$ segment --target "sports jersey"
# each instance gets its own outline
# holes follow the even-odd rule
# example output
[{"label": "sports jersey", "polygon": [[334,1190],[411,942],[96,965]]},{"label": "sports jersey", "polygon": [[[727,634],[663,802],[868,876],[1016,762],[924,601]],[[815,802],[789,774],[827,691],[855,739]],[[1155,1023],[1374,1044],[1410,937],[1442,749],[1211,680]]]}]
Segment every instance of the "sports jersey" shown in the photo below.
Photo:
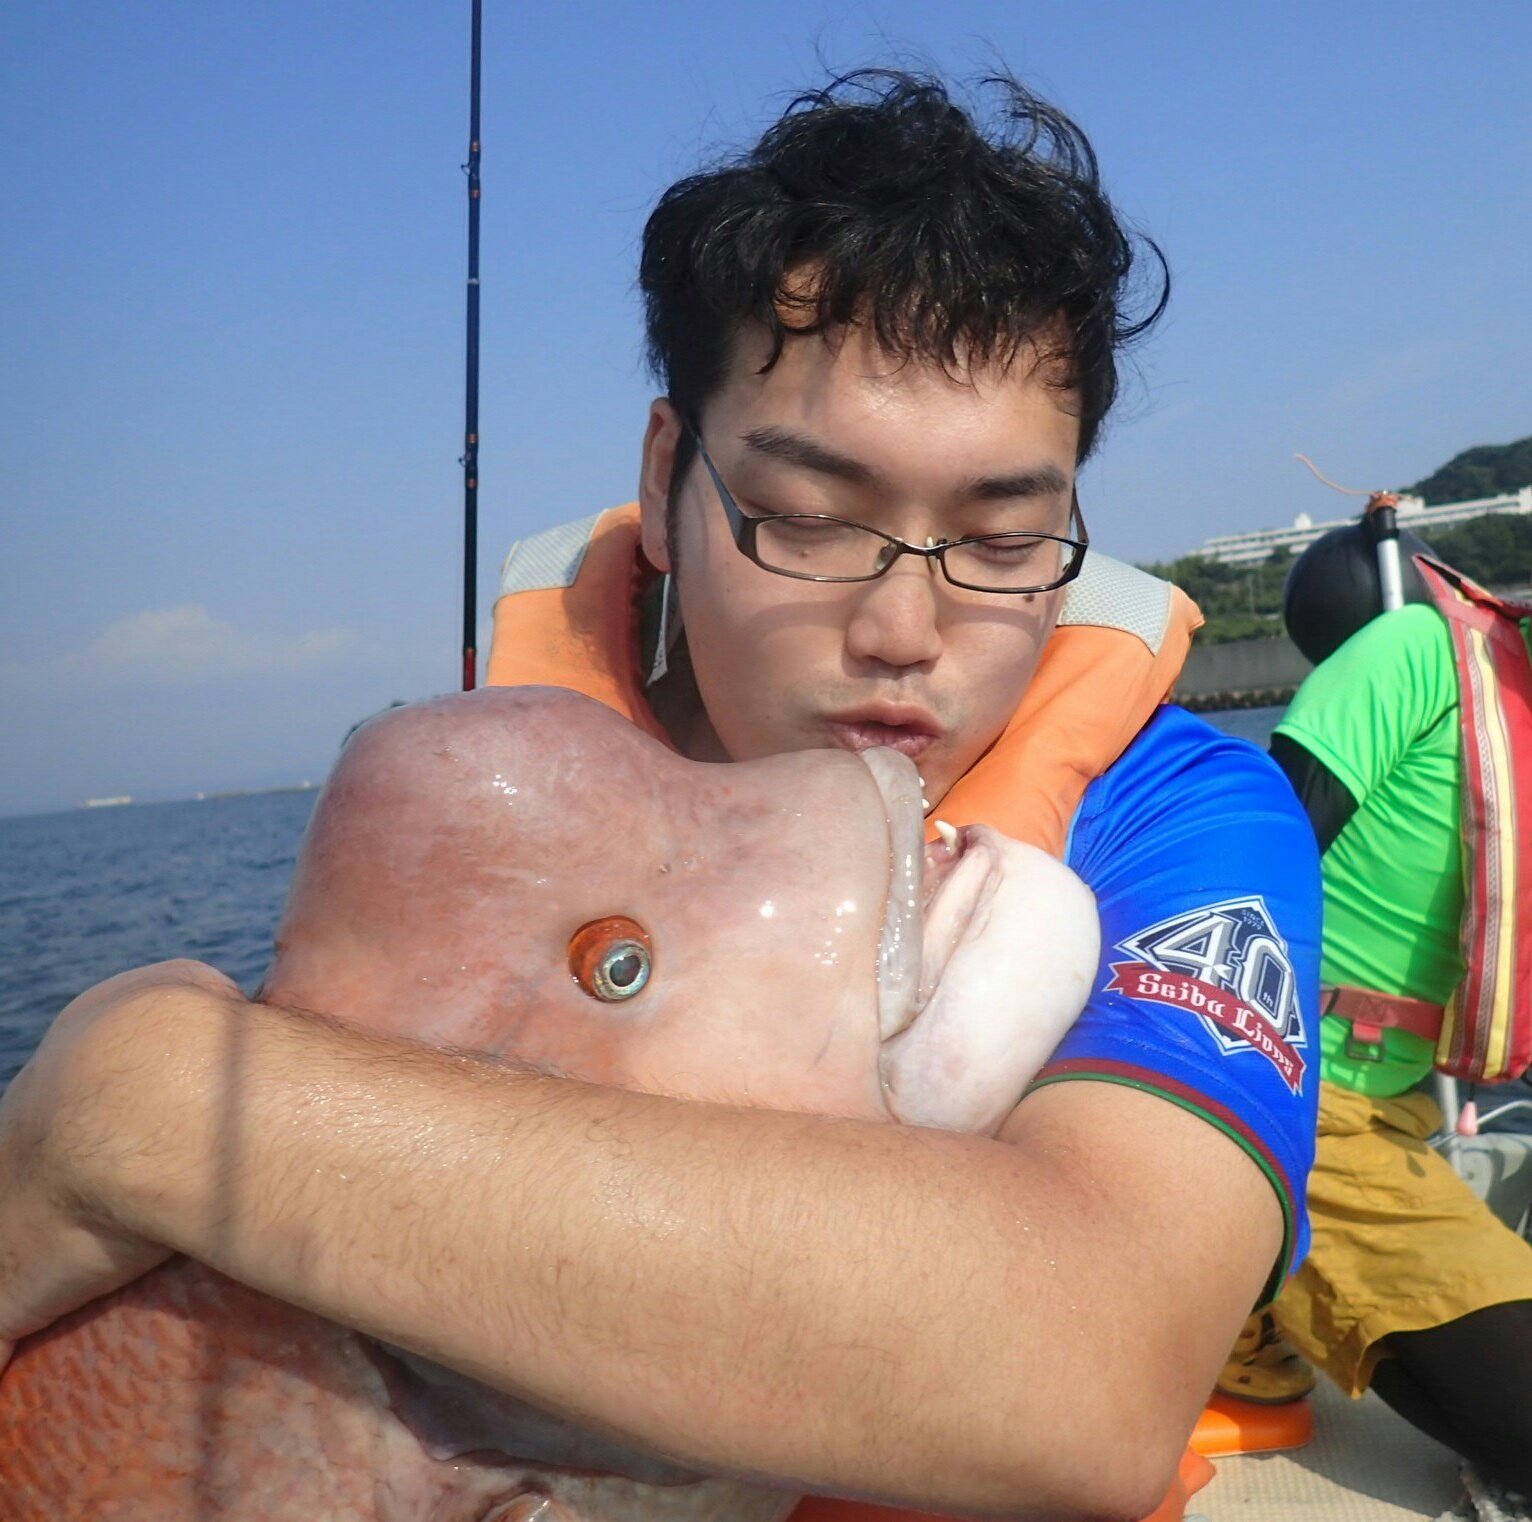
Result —
[{"label": "sports jersey", "polygon": [[[1307,750],[1351,793],[1358,807],[1322,858],[1325,919],[1321,976],[1326,981],[1445,1004],[1464,974],[1459,940],[1463,905],[1461,849],[1461,746],[1458,678],[1448,626],[1433,607],[1412,605],[1370,621],[1307,677],[1277,730]],[[1379,1059],[1354,1056],[1349,1050],[1350,1022],[1331,1017],[1321,1023],[1324,1078],[1376,1097],[1393,1097],[1413,1087],[1433,1068],[1433,1043],[1409,1031],[1385,1029]]]},{"label": "sports jersey", "polygon": [[1307,1250],[1309,1235],[1303,1192],[1313,1157],[1319,1075],[1311,1042],[1317,1011],[1321,895],[1314,835],[1283,774],[1263,753],[1177,708],[1163,708],[1111,768],[1088,786],[1073,822],[1065,859],[1097,896],[1103,950],[1096,985],[1084,1011],[1039,1076],[1037,1086],[1078,1079],[1110,1081],[1153,1092],[1206,1119],[1240,1145],[1270,1179],[1284,1211],[1285,1241],[1270,1293]]}]

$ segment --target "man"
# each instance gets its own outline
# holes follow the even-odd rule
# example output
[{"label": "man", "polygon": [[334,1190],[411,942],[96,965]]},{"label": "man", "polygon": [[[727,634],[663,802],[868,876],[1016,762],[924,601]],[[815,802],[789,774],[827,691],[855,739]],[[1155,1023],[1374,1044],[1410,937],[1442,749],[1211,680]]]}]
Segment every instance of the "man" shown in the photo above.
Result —
[{"label": "man", "polygon": [[[1191,627],[1167,588],[1111,563],[1058,630],[1066,589],[1086,561],[1073,481],[1116,391],[1115,348],[1144,328],[1122,310],[1132,255],[1074,124],[1006,81],[991,134],[930,81],[872,73],[800,99],[743,159],[672,187],[648,224],[642,266],[651,354],[666,387],[645,432],[639,515],[603,520],[551,581],[510,582],[491,677],[573,676],[696,758],[746,758],[811,747],[892,745],[916,760],[933,808],[986,812],[1053,845],[1097,893],[1104,951],[1097,990],[1070,1039],[993,1139],[693,1104],[484,1066],[245,1003],[211,971],[181,963],[116,979],[75,1002],[0,1108],[0,1337],[16,1337],[177,1250],[580,1421],[700,1468],[772,1478],[795,1488],[968,1514],[1134,1518],[1155,1506],[1241,1319],[1302,1250],[1314,1083],[1305,1074],[1302,1000],[1312,999],[1318,927],[1312,836],[1266,759],[1158,703]],[[238,1190],[219,1186],[216,1143],[236,1068],[240,1121]],[[636,648],[637,545],[672,582]]]},{"label": "man", "polygon": [[[1443,1121],[1434,1099],[1420,1087],[1437,1061],[1442,1010],[1464,981],[1465,855],[1463,693],[1449,620],[1427,602],[1373,618],[1378,608],[1348,608],[1345,597],[1325,612],[1332,624],[1351,615],[1355,633],[1335,650],[1305,650],[1322,659],[1300,689],[1272,740],[1272,751],[1304,801],[1322,850],[1325,910],[1322,976],[1331,989],[1321,1025],[1323,1075],[1318,1152],[1310,1193],[1314,1249],[1274,1310],[1289,1339],[1352,1396],[1372,1388],[1407,1420],[1473,1461],[1488,1478],[1532,1496],[1532,1247],[1505,1227],[1429,1143]],[[1333,551],[1371,558],[1371,544],[1357,533]],[[1474,683],[1482,704],[1491,663],[1487,658]],[[1490,982],[1512,983],[1511,957]],[[1508,655],[1526,669],[1518,638]],[[1492,919],[1481,908],[1468,925]]]}]

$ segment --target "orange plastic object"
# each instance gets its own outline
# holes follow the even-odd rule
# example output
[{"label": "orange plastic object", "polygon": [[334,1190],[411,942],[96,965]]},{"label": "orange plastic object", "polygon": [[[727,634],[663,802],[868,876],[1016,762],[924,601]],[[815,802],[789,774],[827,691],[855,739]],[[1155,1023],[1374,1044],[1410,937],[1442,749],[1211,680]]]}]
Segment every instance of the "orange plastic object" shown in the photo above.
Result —
[{"label": "orange plastic object", "polygon": [[1176,1478],[1166,1498],[1144,1522],[1181,1522],[1187,1504],[1192,1496],[1206,1486],[1215,1473],[1215,1467],[1206,1456],[1189,1447],[1183,1453]]},{"label": "orange plastic object", "polygon": [[[948,1522],[935,1514],[904,1509],[892,1509],[862,1503],[824,1498],[808,1498],[793,1512],[789,1522]],[[1144,1522],[1181,1522],[1189,1498],[1205,1486],[1214,1473],[1214,1466],[1203,1456],[1188,1449],[1181,1459],[1176,1479],[1164,1500]]]},{"label": "orange plastic object", "polygon": [[1246,1453],[1269,1452],[1301,1447],[1311,1440],[1314,1429],[1314,1417],[1311,1403],[1306,1399],[1278,1405],[1265,1405],[1214,1394],[1194,1430],[1190,1445],[1197,1453],[1214,1458]]}]

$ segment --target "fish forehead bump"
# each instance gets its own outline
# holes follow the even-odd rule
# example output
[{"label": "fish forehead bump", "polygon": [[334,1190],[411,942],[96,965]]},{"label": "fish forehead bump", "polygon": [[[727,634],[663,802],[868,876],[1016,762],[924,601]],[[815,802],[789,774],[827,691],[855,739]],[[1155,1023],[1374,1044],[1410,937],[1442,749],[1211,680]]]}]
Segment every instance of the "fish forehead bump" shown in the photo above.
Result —
[{"label": "fish forehead bump", "polygon": [[353,835],[386,833],[373,846],[411,857],[429,849],[433,841],[452,841],[460,869],[496,859],[500,851],[577,810],[581,822],[620,801],[630,812],[658,799],[682,760],[604,705],[562,688],[483,688],[388,711],[362,725],[345,746],[315,810],[309,839],[341,838],[360,860]]},{"label": "fish forehead bump", "polygon": [[344,748],[333,777],[364,785],[396,783],[398,776],[430,778],[433,798],[453,780],[470,784],[519,771],[533,777],[556,766],[591,763],[610,770],[681,765],[680,758],[605,705],[570,690],[543,686],[481,688],[473,692],[452,694],[385,711],[361,724]]},{"label": "fish forehead bump", "polygon": [[[521,915],[534,909],[537,895],[529,892],[538,875],[563,869],[556,846],[600,830],[599,817],[615,796],[631,818],[662,796],[670,768],[684,763],[610,709],[577,694],[554,688],[489,688],[392,709],[364,723],[348,740],[314,810],[297,862],[279,933],[272,977],[294,997],[325,979],[364,977],[356,967],[364,947],[382,946],[394,978],[433,977],[485,960],[492,933],[514,923],[505,913],[514,905]],[[366,979],[374,987],[384,970],[380,965]]]},{"label": "fish forehead bump", "polygon": [[[356,824],[376,831],[379,815],[387,815],[394,837],[416,829],[426,835],[463,828],[482,833],[480,855],[492,855],[499,840],[547,847],[557,867],[556,851],[591,839],[599,850],[633,840],[653,841],[674,820],[677,830],[700,837],[712,830],[736,838],[750,834],[761,822],[815,811],[832,822],[859,815],[863,836],[876,835],[884,826],[883,803],[863,761],[839,750],[798,751],[746,762],[706,763],[688,760],[594,699],[559,687],[527,686],[454,694],[384,712],[361,726],[346,745],[315,810],[312,837]],[[605,837],[599,831],[614,820],[627,825],[627,836]]]},{"label": "fish forehead bump", "polygon": [[[490,688],[386,711],[353,734],[324,789],[301,850],[264,995],[376,1024],[413,1009],[416,1029],[461,1042],[481,1026],[503,1028],[508,1008],[543,1008],[550,1019],[576,995],[565,960],[569,939],[585,922],[614,914],[634,917],[658,934],[659,995],[682,973],[688,981],[730,988],[771,949],[844,956],[857,936],[875,936],[888,886],[889,835],[882,797],[867,767],[855,755],[823,749],[724,765],[686,760],[596,701],[556,687]],[[841,917],[854,908],[863,931]]]}]

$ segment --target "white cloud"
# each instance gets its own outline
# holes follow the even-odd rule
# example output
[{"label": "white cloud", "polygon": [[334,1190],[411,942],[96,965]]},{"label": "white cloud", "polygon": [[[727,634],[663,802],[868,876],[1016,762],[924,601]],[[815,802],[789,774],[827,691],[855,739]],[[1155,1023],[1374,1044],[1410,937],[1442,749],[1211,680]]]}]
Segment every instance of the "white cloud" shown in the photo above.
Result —
[{"label": "white cloud", "polygon": [[52,679],[116,685],[186,686],[243,677],[307,672],[337,664],[356,644],[356,634],[341,627],[313,630],[289,638],[254,635],[214,616],[203,604],[185,604],[128,615],[105,626],[85,648],[65,654],[49,664]]}]

